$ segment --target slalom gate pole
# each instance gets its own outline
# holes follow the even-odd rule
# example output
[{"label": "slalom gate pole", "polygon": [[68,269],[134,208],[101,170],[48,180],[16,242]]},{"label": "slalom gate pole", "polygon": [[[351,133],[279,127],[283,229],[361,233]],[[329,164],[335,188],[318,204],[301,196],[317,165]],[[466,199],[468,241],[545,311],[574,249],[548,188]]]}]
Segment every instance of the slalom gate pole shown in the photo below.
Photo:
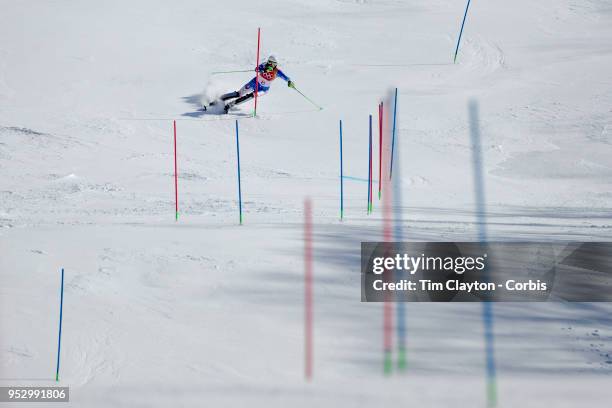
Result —
[{"label": "slalom gate pole", "polygon": [[57,356],[56,371],[56,375],[55,379],[57,383],[59,380],[60,361],[61,343],[62,330],[63,308],[63,304],[64,282],[64,267],[61,270],[61,276],[60,299],[60,307],[59,324],[58,343]]},{"label": "slalom gate pole", "polygon": [[257,37],[257,44],[256,67],[255,72],[256,70],[256,75],[255,79],[256,79],[255,89],[254,102],[254,113],[253,115],[255,118],[257,110],[258,88],[258,82],[259,82],[258,78],[259,74],[260,54],[260,42],[261,32],[260,28],[258,28]]},{"label": "slalom gate pole", "polygon": [[319,109],[319,110],[323,110],[323,107],[322,107],[316,103],[299,90],[295,87],[292,87],[292,88],[313,105]]},{"label": "slalom gate pole", "polygon": [[237,159],[237,167],[238,189],[239,211],[239,222],[241,226],[243,222],[242,208],[241,191],[241,184],[240,161],[239,138],[239,130],[238,119],[235,122],[236,137]]},{"label": "slalom gate pole", "polygon": [[[393,294],[387,291],[384,293],[383,316],[383,371],[386,376],[392,374],[393,364],[392,360],[393,350]],[[392,219],[391,209],[392,205],[391,199],[392,191],[387,184],[384,189],[384,196],[382,202],[383,226],[383,245],[386,257],[393,252]],[[384,269],[383,276],[384,282],[394,282],[394,273],[393,269]],[[389,151],[387,148],[387,157]]]},{"label": "slalom gate pole", "polygon": [[368,153],[369,151],[368,172],[368,203],[367,210],[368,216],[371,212],[372,208],[371,204],[372,198],[371,199],[372,189],[372,115],[369,115],[369,148]]},{"label": "slalom gate pole", "polygon": [[[469,105],[470,127],[470,131],[472,142],[472,156],[473,166],[474,188],[478,228],[478,240],[483,246],[487,244],[485,194],[483,168],[483,163],[479,122],[479,111],[477,101],[471,101]],[[487,408],[494,408],[497,404],[497,393],[496,368],[494,356],[493,309],[493,304],[486,298],[482,303],[482,315],[484,327],[486,363],[487,389],[486,387],[487,402]],[[490,277],[489,272],[485,269],[484,279],[487,283]]]},{"label": "slalom gate pole", "polygon": [[[388,181],[387,188],[392,188],[393,216],[394,221],[393,238],[394,242],[401,242],[404,240],[402,228],[402,202],[401,179],[402,175],[401,168],[401,140],[398,138],[396,149],[398,156],[398,160],[396,160],[396,177]],[[402,372],[406,370],[408,366],[407,360],[406,343],[406,305],[408,304],[400,299],[396,303],[396,319],[395,324],[397,331],[397,367],[398,371]],[[396,279],[401,282],[405,275],[405,270],[398,270]]]},{"label": "slalom gate pole", "polygon": [[383,102],[381,102],[379,106],[379,174],[378,195],[379,201],[381,200],[382,184],[382,157],[383,135]]},{"label": "slalom gate pole", "polygon": [[394,100],[393,125],[392,128],[392,143],[391,148],[390,169],[389,177],[391,180],[392,176],[393,164],[394,152],[395,140],[396,132],[396,128],[397,106],[398,90],[396,87],[395,91]]},{"label": "slalom gate pole", "polygon": [[343,169],[343,138],[342,123],[342,119],[341,121],[340,119],[339,124],[340,158],[340,218],[342,221],[343,217],[344,210],[343,201]]},{"label": "slalom gate pole", "polygon": [[304,321],[304,337],[305,379],[311,381],[313,374],[313,276],[312,233],[312,207],[310,199],[306,198],[304,202],[304,259],[305,263],[304,300],[304,308],[305,312]]},{"label": "slalom gate pole", "polygon": [[174,137],[174,167],[175,189],[175,221],[178,221],[179,214],[178,203],[178,182],[177,159],[177,135],[176,120],[173,121]]},{"label": "slalom gate pole", "polygon": [[454,55],[454,63],[456,63],[457,56],[464,27],[470,4],[471,0],[468,0],[463,18],[460,31],[458,38]]}]

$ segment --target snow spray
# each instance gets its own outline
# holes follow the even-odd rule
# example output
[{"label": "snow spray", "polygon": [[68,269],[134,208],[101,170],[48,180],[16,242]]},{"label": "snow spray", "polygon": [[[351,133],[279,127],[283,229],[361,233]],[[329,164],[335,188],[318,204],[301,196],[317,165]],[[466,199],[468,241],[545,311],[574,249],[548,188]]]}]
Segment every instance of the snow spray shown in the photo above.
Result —
[{"label": "snow spray", "polygon": [[57,357],[56,370],[56,374],[55,378],[56,382],[59,381],[60,360],[61,344],[62,327],[63,311],[63,304],[64,282],[64,270],[62,267],[61,271],[61,275],[60,298],[60,306],[59,325],[58,342]]},{"label": "snow spray", "polygon": [[305,312],[304,325],[304,339],[305,377],[307,381],[311,381],[313,374],[313,286],[312,245],[312,205],[310,199],[306,198],[304,202],[304,257],[305,277],[304,286],[305,290],[304,295],[304,308]]},{"label": "snow spray", "polygon": [[[476,211],[478,231],[478,241],[484,245],[487,240],[486,228],[484,179],[483,174],[483,164],[479,123],[478,105],[476,101],[470,101],[469,106],[470,132],[472,147],[472,155],[475,199],[476,203]],[[487,407],[496,407],[497,399],[496,370],[494,356],[493,317],[493,304],[485,299],[482,303],[483,308],[482,310],[484,327],[486,359],[487,391]],[[488,279],[488,272],[483,277],[486,282]]]}]

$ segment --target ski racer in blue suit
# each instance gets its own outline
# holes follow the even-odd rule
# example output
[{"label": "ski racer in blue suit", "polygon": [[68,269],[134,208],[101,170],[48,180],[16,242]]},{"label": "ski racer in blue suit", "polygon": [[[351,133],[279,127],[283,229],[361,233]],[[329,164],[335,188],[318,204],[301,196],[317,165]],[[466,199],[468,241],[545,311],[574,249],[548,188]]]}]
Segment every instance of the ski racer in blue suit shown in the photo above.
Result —
[{"label": "ski racer in blue suit", "polygon": [[[257,72],[256,76],[243,86],[240,90],[222,95],[219,99],[225,103],[224,110],[226,114],[232,107],[254,98],[255,90],[261,96],[269,91],[271,83],[278,77],[286,81],[289,87],[293,88],[294,84],[289,77],[278,68],[278,64],[276,59],[272,54],[266,62],[259,65],[256,71]],[[256,90],[256,81],[258,81],[258,85]]]}]

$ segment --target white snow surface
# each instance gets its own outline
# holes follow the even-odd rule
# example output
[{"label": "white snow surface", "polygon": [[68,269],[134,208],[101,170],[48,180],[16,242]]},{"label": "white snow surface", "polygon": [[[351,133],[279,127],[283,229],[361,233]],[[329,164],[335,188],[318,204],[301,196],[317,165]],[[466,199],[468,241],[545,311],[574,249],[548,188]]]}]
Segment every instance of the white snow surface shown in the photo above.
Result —
[{"label": "white snow surface", "polygon": [[[345,180],[345,221],[338,221],[338,120],[343,119],[345,175],[367,178],[367,120],[390,90],[398,86],[403,240],[473,240],[477,237],[467,102],[479,101],[489,238],[501,240],[610,240],[612,236],[612,6],[609,0],[472,1],[457,64],[451,62],[465,3],[457,0],[369,1],[295,0],[241,1],[18,1],[0,0],[0,385],[54,385],[61,267],[66,273],[60,385],[71,387],[71,407],[349,406],[485,407],[485,362],[481,304],[407,304],[408,371],[385,377],[382,371],[382,305],[360,303],[359,242],[382,240],[382,214],[376,198],[372,215],[366,216],[366,183],[352,179]],[[608,304],[494,304],[499,407],[567,407],[606,406],[612,397],[612,307]],[[262,57],[273,52],[299,89],[325,108],[320,112],[279,79],[258,103],[258,118],[249,118],[253,104],[244,105],[231,116],[205,115],[197,111],[203,97],[237,89],[250,79],[250,73],[210,75],[214,71],[254,68],[257,26],[262,28]],[[303,198],[311,197],[314,209],[314,378],[304,381],[303,328]],[[238,226],[234,119],[239,119],[245,225]],[[177,119],[180,218],[175,223],[172,122]]]}]

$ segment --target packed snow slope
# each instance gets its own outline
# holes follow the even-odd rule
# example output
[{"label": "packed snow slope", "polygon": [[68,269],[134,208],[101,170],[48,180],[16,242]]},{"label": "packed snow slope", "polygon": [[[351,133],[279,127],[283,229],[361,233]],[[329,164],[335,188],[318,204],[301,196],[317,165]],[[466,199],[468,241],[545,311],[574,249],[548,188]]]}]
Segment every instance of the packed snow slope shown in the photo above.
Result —
[{"label": "packed snow slope", "polygon": [[[467,102],[478,101],[485,175],[488,235],[495,240],[611,240],[612,208],[612,9],[609,0],[472,1],[457,64],[451,62],[465,2],[457,0],[369,1],[296,0],[246,1],[0,1],[0,385],[54,385],[61,267],[66,274],[60,384],[71,387],[71,404],[76,407],[227,406],[358,406],[481,407],[485,405],[485,364],[481,309],[479,304],[406,304],[408,370],[385,378],[382,373],[382,305],[360,303],[359,242],[382,239],[381,205],[375,198],[373,215],[366,216],[367,120],[390,89],[399,88],[398,128],[403,240],[475,240],[476,232]],[[495,304],[495,349],[500,407],[601,406],[612,397],[612,307],[608,304]],[[211,75],[215,71],[252,69],[255,63],[257,26],[262,28],[262,57],[274,53],[299,89],[325,108],[320,112],[279,79],[259,102],[257,118],[249,118],[253,105],[244,105],[231,116],[203,115],[198,109],[203,94],[235,90],[250,79],[250,73]],[[303,199],[309,196],[314,206],[315,341],[314,380],[306,384],[303,375]],[[244,225],[238,225],[234,121],[240,119]],[[344,120],[345,201],[345,221],[339,222],[338,119]],[[174,221],[173,139],[171,122],[177,120],[180,217]]]}]

